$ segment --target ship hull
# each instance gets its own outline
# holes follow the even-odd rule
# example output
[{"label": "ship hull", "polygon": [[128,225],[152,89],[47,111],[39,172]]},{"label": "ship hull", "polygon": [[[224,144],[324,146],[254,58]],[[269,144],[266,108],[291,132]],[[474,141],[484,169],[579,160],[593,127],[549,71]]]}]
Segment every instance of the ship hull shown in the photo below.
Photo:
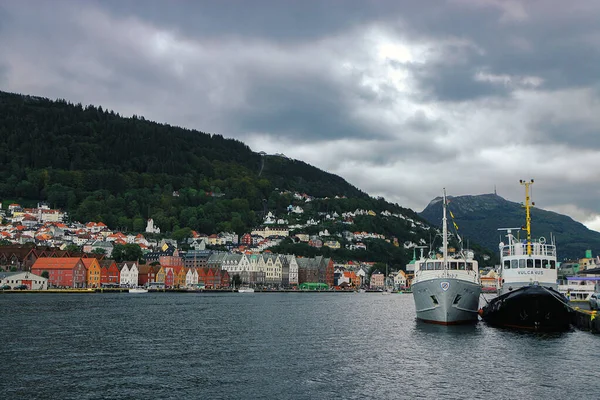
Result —
[{"label": "ship hull", "polygon": [[481,291],[481,286],[473,282],[452,278],[433,278],[416,283],[412,285],[412,290],[415,303],[417,318],[424,322],[436,324],[447,325],[474,323],[478,321],[479,298]]},{"label": "ship hull", "polygon": [[492,299],[480,312],[482,319],[487,323],[494,326],[522,330],[546,332],[558,332],[570,330],[572,310],[568,305],[565,297],[553,288],[536,285],[522,287]]}]

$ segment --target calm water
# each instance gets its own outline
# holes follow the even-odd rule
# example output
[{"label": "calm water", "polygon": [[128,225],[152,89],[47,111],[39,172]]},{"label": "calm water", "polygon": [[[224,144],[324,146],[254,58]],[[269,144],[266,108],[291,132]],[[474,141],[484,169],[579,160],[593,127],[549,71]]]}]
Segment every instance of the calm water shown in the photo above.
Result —
[{"label": "calm water", "polygon": [[435,399],[585,399],[600,398],[598,383],[598,355],[600,337],[580,331],[549,335],[515,333],[491,328],[482,323],[465,327],[433,326],[416,322],[412,295],[348,294],[164,294],[124,294],[21,295],[0,295],[0,399],[256,399],[363,399]]}]

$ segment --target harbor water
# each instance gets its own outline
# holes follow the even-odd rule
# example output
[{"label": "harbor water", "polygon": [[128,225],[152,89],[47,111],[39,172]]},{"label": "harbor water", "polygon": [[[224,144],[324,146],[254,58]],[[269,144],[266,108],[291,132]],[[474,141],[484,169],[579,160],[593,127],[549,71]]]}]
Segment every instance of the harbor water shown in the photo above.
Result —
[{"label": "harbor water", "polygon": [[482,322],[467,326],[438,326],[416,322],[412,294],[382,295],[378,293],[254,293],[186,294],[158,293],[138,294],[116,293],[112,294],[16,294],[0,296],[0,399],[379,399],[583,399],[600,398],[597,383],[599,336],[576,330],[558,334],[522,333],[491,328]]}]

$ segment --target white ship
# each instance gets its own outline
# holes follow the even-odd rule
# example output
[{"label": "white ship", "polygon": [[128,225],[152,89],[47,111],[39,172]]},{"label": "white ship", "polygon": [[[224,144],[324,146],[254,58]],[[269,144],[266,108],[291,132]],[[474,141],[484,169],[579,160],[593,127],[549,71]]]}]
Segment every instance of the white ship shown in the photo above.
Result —
[{"label": "white ship", "polygon": [[462,252],[449,257],[448,250],[447,205],[446,194],[444,188],[443,205],[443,256],[439,259],[434,253],[425,259],[421,253],[421,258],[415,262],[415,270],[413,282],[411,287],[415,303],[417,318],[425,322],[446,325],[478,322],[479,299],[481,292],[481,286],[477,261],[473,259],[473,252]]}]

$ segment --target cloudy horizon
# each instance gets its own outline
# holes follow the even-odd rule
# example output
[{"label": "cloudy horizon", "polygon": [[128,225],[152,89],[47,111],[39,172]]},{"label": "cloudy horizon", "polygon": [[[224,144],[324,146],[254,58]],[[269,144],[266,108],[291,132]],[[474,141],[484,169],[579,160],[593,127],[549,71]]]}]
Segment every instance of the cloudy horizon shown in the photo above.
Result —
[{"label": "cloudy horizon", "polygon": [[282,153],[338,175],[369,194],[420,211],[445,188],[450,196],[473,195],[495,192],[509,201],[522,202],[525,194],[519,180],[535,179],[532,198],[538,207],[564,214],[600,232],[600,133],[600,78],[596,71],[600,61],[600,2],[582,0],[566,4],[557,0],[452,0],[427,3],[404,0],[292,1],[261,0],[185,1],[34,1],[0,2],[0,90],[97,105],[127,116],[142,115],[148,119],[241,140],[257,152]]}]

